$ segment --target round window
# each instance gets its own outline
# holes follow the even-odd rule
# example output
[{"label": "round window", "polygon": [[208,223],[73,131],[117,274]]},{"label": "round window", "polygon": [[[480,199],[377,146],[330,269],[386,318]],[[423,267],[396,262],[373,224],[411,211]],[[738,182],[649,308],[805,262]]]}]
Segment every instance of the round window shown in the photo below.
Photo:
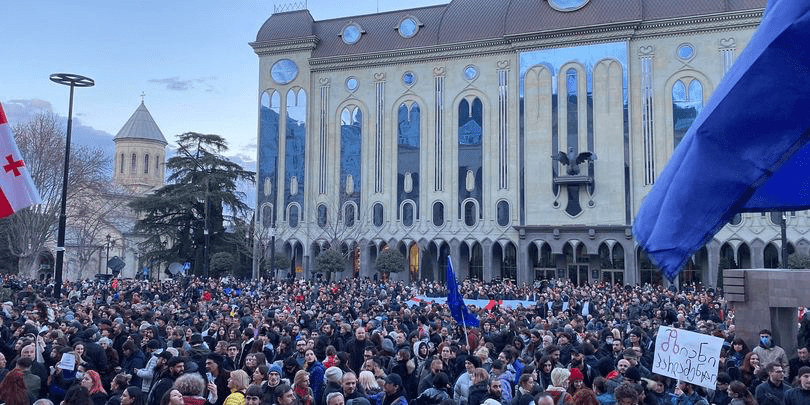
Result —
[{"label": "round window", "polygon": [[271,68],[271,77],[277,84],[284,85],[290,83],[297,77],[298,69],[296,63],[289,59],[281,59],[273,64]]},{"label": "round window", "polygon": [[478,68],[472,65],[470,65],[464,68],[464,76],[466,79],[470,81],[475,79],[478,75]]},{"label": "round window", "polygon": [[415,76],[411,71],[404,73],[402,77],[402,81],[406,86],[410,86],[414,84],[416,80]]},{"label": "round window", "polygon": [[359,82],[357,78],[353,77],[348,77],[345,82],[346,88],[349,92],[353,92],[356,91],[359,86]]},{"label": "round window", "polygon": [[399,24],[398,31],[401,36],[405,38],[410,38],[416,35],[419,29],[419,25],[414,17],[408,17],[404,18]]},{"label": "round window", "polygon": [[683,44],[678,47],[677,52],[678,57],[683,60],[687,60],[691,59],[694,55],[695,51],[693,46],[689,44]]},{"label": "round window", "polygon": [[362,33],[360,27],[355,24],[350,24],[345,27],[342,32],[342,40],[347,44],[354,44],[358,42],[360,38]]}]

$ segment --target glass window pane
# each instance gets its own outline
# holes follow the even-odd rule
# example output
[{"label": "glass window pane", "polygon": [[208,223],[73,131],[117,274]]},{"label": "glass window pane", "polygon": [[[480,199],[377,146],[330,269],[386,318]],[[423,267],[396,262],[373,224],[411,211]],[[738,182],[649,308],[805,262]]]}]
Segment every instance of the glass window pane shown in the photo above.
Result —
[{"label": "glass window pane", "polygon": [[436,226],[442,226],[444,222],[444,208],[443,203],[439,202],[435,202],[433,206],[433,224]]},{"label": "glass window pane", "polygon": [[472,201],[468,201],[464,206],[464,210],[465,224],[468,226],[474,226],[476,222],[475,205]]},{"label": "glass window pane", "polygon": [[509,218],[510,215],[509,210],[509,206],[508,202],[504,201],[500,201],[497,206],[497,222],[499,226],[506,226],[510,223]]},{"label": "glass window pane", "polygon": [[294,204],[290,206],[289,213],[289,225],[291,228],[295,228],[298,226],[299,218],[299,213],[298,206]]},{"label": "glass window pane", "polygon": [[319,205],[318,208],[318,226],[324,228],[327,224],[328,219],[327,216],[327,207],[324,205]]},{"label": "glass window pane", "polygon": [[351,204],[346,204],[344,208],[344,220],[346,227],[353,227],[355,222],[355,213],[354,206]]},{"label": "glass window pane", "polygon": [[403,208],[402,221],[404,226],[409,227],[413,225],[413,204],[409,203],[404,203]]},{"label": "glass window pane", "polygon": [[373,211],[373,224],[378,227],[382,226],[383,224],[383,208],[382,204],[378,203],[377,202],[374,206]]}]

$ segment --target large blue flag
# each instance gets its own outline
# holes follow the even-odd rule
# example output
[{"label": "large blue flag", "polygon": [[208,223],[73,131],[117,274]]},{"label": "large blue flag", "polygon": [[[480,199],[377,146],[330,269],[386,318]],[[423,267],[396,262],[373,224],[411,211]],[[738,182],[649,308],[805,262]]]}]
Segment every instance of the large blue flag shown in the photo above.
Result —
[{"label": "large blue flag", "polygon": [[733,66],[720,83],[706,106],[693,123],[640,208],[634,224],[634,236],[655,262],[672,281],[690,256],[713,237],[738,212],[802,210],[810,208],[810,90],[810,0],[770,0],[758,30]]},{"label": "large blue flag", "polygon": [[475,315],[470,313],[464,303],[463,299],[458,290],[458,286],[455,274],[452,265],[452,259],[448,256],[447,274],[446,275],[448,292],[447,303],[451,311],[451,315],[457,322],[466,326],[476,327],[480,326],[480,322]]}]

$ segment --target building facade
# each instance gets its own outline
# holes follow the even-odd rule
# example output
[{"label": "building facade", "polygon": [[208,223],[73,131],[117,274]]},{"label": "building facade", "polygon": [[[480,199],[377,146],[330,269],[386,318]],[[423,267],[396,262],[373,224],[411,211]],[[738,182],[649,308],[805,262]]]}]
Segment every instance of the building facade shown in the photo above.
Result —
[{"label": "building facade", "polygon": [[[397,278],[443,280],[447,256],[452,257],[458,277],[488,280],[509,279],[524,282],[559,277],[581,282],[662,283],[660,274],[637,247],[631,231],[633,216],[683,135],[755,31],[762,17],[765,0],[685,1],[643,0],[452,0],[449,4],[315,22],[307,9],[274,14],[263,24],[252,47],[259,58],[257,229],[258,246],[266,250],[270,239],[293,259],[292,270],[307,278],[314,270],[314,260],[326,247],[337,246],[352,259],[342,277],[374,275],[374,261],[382,249],[397,248],[408,258],[408,271]],[[689,262],[680,279],[718,285],[718,267],[774,265],[772,253],[781,246],[779,227],[768,215],[744,214],[726,227]],[[806,254],[810,247],[803,235],[810,229],[810,218],[804,212],[788,214],[788,233],[792,248]]]}]

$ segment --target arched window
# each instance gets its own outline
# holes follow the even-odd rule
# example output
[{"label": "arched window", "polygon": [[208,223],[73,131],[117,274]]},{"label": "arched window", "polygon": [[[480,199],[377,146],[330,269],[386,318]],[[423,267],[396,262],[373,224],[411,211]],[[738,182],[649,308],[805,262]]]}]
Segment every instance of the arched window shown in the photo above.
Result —
[{"label": "arched window", "polygon": [[579,139],[579,130],[578,125],[579,121],[578,114],[578,78],[577,69],[571,68],[566,71],[567,105],[567,118],[566,122],[567,134],[567,143],[569,147],[573,147],[577,150],[580,150]]},{"label": "arched window", "polygon": [[[457,128],[458,134],[458,204],[460,213],[466,214],[467,210],[462,206],[462,202],[468,199],[473,199],[480,205],[482,204],[483,164],[482,158],[483,154],[482,141],[484,136],[483,129],[483,123],[484,111],[482,102],[478,97],[462,99],[458,107],[458,124]],[[478,218],[465,218],[465,223],[476,222]]]},{"label": "arched window", "polygon": [[348,201],[353,201],[359,208],[360,204],[361,187],[362,185],[361,178],[362,157],[363,115],[361,109],[357,106],[352,105],[343,108],[341,112],[340,141],[340,203],[342,204]]},{"label": "arched window", "polygon": [[318,218],[317,220],[318,226],[322,228],[326,227],[328,222],[328,218],[327,214],[328,214],[326,205],[320,204],[317,209]]},{"label": "arched window", "polygon": [[675,82],[672,89],[674,148],[678,145],[701,110],[703,106],[703,91],[701,82],[697,79],[684,78]]},{"label": "arched window", "polygon": [[269,228],[273,226],[273,210],[271,204],[265,204],[262,208],[261,214],[262,226],[265,228]]},{"label": "arched window", "polygon": [[774,244],[770,243],[764,248],[764,267],[774,269],[779,268],[780,260],[779,255],[779,251]]},{"label": "arched window", "polygon": [[156,176],[160,177],[159,169],[160,157],[161,159],[160,155],[157,155],[155,161],[155,172]]},{"label": "arched window", "polygon": [[123,174],[124,172],[125,160],[125,156],[123,153],[120,155],[120,159],[119,164],[120,168],[119,172]]},{"label": "arched window", "polygon": [[413,202],[409,200],[403,204],[402,213],[402,224],[407,227],[411,227],[414,222],[414,207]]},{"label": "arched window", "polygon": [[476,204],[472,201],[467,201],[464,205],[464,219],[465,225],[472,227],[476,224],[477,220]]},{"label": "arched window", "polygon": [[508,225],[510,221],[509,220],[510,214],[509,203],[503,200],[498,202],[497,207],[497,213],[496,213],[498,225],[503,227]]},{"label": "arched window", "polygon": [[408,104],[402,103],[398,109],[397,138],[397,204],[401,204],[407,200],[411,200],[414,206],[412,210],[414,217],[418,218],[419,204],[420,161],[420,121],[421,117],[420,108],[417,103]]},{"label": "arched window", "polygon": [[442,202],[436,201],[433,205],[433,224],[438,227],[444,225],[444,207]]},{"label": "arched window", "polygon": [[288,221],[290,228],[297,228],[299,221],[299,209],[297,204],[290,204],[289,209],[289,221]]},{"label": "arched window", "polygon": [[382,227],[384,218],[383,205],[380,203],[375,203],[373,207],[373,222],[374,226],[378,227]]},{"label": "arched window", "polygon": [[136,173],[137,159],[137,157],[135,153],[132,153],[131,158],[131,173]]},{"label": "arched window", "polygon": [[304,204],[303,192],[299,192],[305,187],[306,176],[305,175],[306,163],[305,159],[306,151],[307,123],[307,95],[304,89],[291,89],[287,92],[286,107],[287,123],[286,127],[285,148],[284,183],[283,187],[285,204],[297,203]]},{"label": "arched window", "polygon": [[344,223],[346,227],[353,227],[355,223],[355,206],[349,202],[344,205],[344,211],[343,215]]},{"label": "arched window", "polygon": [[149,172],[149,154],[145,154],[144,157],[144,174],[148,174]]}]

